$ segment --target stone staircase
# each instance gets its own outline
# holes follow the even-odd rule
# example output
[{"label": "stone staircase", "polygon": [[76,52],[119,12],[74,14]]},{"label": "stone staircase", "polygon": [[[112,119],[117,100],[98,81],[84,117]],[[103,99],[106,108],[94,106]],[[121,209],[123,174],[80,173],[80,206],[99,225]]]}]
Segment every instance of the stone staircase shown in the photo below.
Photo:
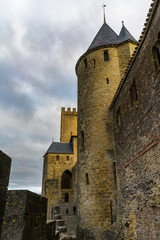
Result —
[{"label": "stone staircase", "polygon": [[67,232],[67,228],[65,219],[66,215],[65,217],[64,215],[60,213],[60,206],[55,206],[55,210],[54,219],[56,222],[56,240],[77,240],[77,239],[76,235],[68,233]]}]

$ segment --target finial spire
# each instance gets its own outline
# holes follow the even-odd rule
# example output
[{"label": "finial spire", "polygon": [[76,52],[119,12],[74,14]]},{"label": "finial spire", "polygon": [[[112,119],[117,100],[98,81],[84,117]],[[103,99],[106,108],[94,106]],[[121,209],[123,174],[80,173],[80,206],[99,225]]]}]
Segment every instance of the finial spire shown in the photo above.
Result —
[{"label": "finial spire", "polygon": [[106,23],[105,10],[106,5],[103,3],[103,9],[104,19],[104,23]]},{"label": "finial spire", "polygon": [[122,28],[124,25],[124,21],[122,21]]}]

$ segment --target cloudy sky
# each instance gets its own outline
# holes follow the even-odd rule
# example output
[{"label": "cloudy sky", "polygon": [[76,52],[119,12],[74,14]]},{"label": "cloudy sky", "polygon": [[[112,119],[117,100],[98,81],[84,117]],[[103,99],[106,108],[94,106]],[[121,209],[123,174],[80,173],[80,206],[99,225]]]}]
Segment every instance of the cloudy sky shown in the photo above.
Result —
[{"label": "cloudy sky", "polygon": [[[75,73],[75,64],[79,57],[86,51],[103,22],[103,11],[102,9],[103,1],[95,0],[13,0],[1,0],[0,3],[0,149],[9,155],[12,159],[12,164],[10,182],[10,189],[27,189],[40,193],[41,189],[42,176],[43,156],[45,152],[51,143],[52,137],[55,141],[59,141],[60,129],[60,115],[61,107],[76,107],[77,97],[77,81]],[[116,33],[119,33],[121,28],[121,21],[124,20],[125,25],[135,38],[138,39],[143,27],[144,22],[152,0],[106,0],[106,15],[107,23],[114,29]]]}]

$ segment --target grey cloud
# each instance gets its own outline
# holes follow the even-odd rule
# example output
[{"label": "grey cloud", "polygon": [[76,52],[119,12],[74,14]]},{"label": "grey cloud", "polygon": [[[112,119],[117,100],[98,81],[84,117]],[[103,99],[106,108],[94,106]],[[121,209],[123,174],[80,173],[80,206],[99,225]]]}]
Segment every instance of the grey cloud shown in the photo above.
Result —
[{"label": "grey cloud", "polygon": [[[23,159],[26,161],[22,161],[19,159],[17,159],[17,164],[12,164],[10,183],[14,182],[14,188],[15,186],[15,185],[20,188],[24,187],[28,188],[28,186],[32,186],[36,187],[41,185],[42,179],[42,162],[39,161],[38,164],[31,163],[33,164],[28,166],[25,162],[29,162],[32,160],[30,159]],[[12,187],[12,184],[9,185]],[[22,180],[22,178],[23,179],[23,183]],[[22,182],[22,185],[21,183]]]},{"label": "grey cloud", "polygon": [[21,90],[21,85],[24,80],[25,76],[23,73],[17,75],[18,69],[13,69],[9,64],[9,63],[4,64],[0,63],[1,80],[0,97],[1,104],[9,109],[13,109],[12,108],[20,114],[24,115],[26,118],[28,114],[32,116],[34,111],[35,111],[36,106],[35,99],[30,95]]}]

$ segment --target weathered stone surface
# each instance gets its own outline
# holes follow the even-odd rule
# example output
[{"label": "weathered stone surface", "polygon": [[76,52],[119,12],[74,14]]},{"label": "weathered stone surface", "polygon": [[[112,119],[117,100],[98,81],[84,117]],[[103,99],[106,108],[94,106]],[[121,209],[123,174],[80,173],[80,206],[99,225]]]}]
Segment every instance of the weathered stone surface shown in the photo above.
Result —
[{"label": "weathered stone surface", "polygon": [[0,186],[0,200],[1,202],[0,207],[1,205],[0,210],[0,217],[2,220],[4,213],[4,211],[6,203],[7,190],[6,187],[2,186]]},{"label": "weathered stone surface", "polygon": [[55,236],[56,226],[56,222],[55,221],[51,221],[47,223],[46,226],[46,239],[44,240],[55,240]]},{"label": "weathered stone surface", "polygon": [[11,163],[11,158],[1,151],[0,152],[0,239],[1,237],[1,232],[3,220],[3,218],[5,210],[6,200],[7,190],[8,186],[9,178]]},{"label": "weathered stone surface", "polygon": [[[36,194],[29,191],[23,190],[15,190],[13,191],[8,191],[6,205],[6,209],[4,218],[4,222],[2,230],[2,240],[29,240],[27,239],[34,240],[46,240],[46,223],[47,203],[47,199],[44,198]],[[50,223],[50,225],[47,225],[47,228],[52,228],[52,234],[55,229],[55,227]],[[49,234],[48,231],[47,234]]]},{"label": "weathered stone surface", "polygon": [[7,187],[8,185],[10,172],[11,162],[11,158],[4,153],[0,150],[0,185],[3,186]]},{"label": "weathered stone surface", "polygon": [[68,216],[69,215],[63,215],[62,218],[64,219],[66,227],[67,227],[67,233],[71,235],[76,235],[77,227],[77,217],[76,215],[72,215]]},{"label": "weathered stone surface", "polygon": [[67,235],[63,235],[60,239],[61,240],[72,240],[72,237],[66,234]]},{"label": "weathered stone surface", "polygon": [[65,223],[65,221],[61,219],[60,220],[56,220],[56,225],[59,226],[63,226]]},{"label": "weathered stone surface", "polygon": [[[160,1],[154,1],[157,3],[153,14],[149,29],[147,32],[130,69],[120,91],[112,105],[114,121],[114,130],[115,152],[118,174],[118,187],[119,191],[118,208],[118,218],[119,236],[123,237],[126,240],[133,239],[142,240],[156,240],[160,239],[160,168],[160,82],[160,66],[158,72],[155,67],[152,49],[159,36],[160,38]],[[135,78],[138,98],[135,102],[131,101],[130,89]],[[121,124],[117,126],[117,112],[120,107],[120,119]]]},{"label": "weathered stone surface", "polygon": [[[92,239],[101,240],[105,239],[103,232],[112,228],[113,216],[116,212],[116,207],[114,205],[117,194],[116,183],[114,173],[114,156],[113,147],[114,149],[112,130],[112,115],[108,109],[119,84],[125,68],[132,53],[137,43],[131,43],[127,41],[122,45],[114,45],[104,46],[88,52],[80,58],[76,67],[78,79],[78,158],[77,162],[78,200],[79,220],[78,224],[80,230],[84,229],[81,239],[87,238],[88,239]],[[104,61],[104,51],[108,51],[109,58],[108,61]],[[82,146],[82,132],[84,136],[84,146]],[[87,68],[85,63],[87,60]]]},{"label": "weathered stone surface", "polygon": [[58,230],[60,234],[63,233],[67,233],[67,227],[65,226],[60,226],[59,225]]},{"label": "weathered stone surface", "polygon": [[80,239],[85,239],[86,238],[88,240],[95,240],[96,239],[93,235],[93,234],[90,230],[86,229],[82,228],[84,229],[79,228],[79,225],[78,228],[77,235],[78,239],[82,240]]}]

